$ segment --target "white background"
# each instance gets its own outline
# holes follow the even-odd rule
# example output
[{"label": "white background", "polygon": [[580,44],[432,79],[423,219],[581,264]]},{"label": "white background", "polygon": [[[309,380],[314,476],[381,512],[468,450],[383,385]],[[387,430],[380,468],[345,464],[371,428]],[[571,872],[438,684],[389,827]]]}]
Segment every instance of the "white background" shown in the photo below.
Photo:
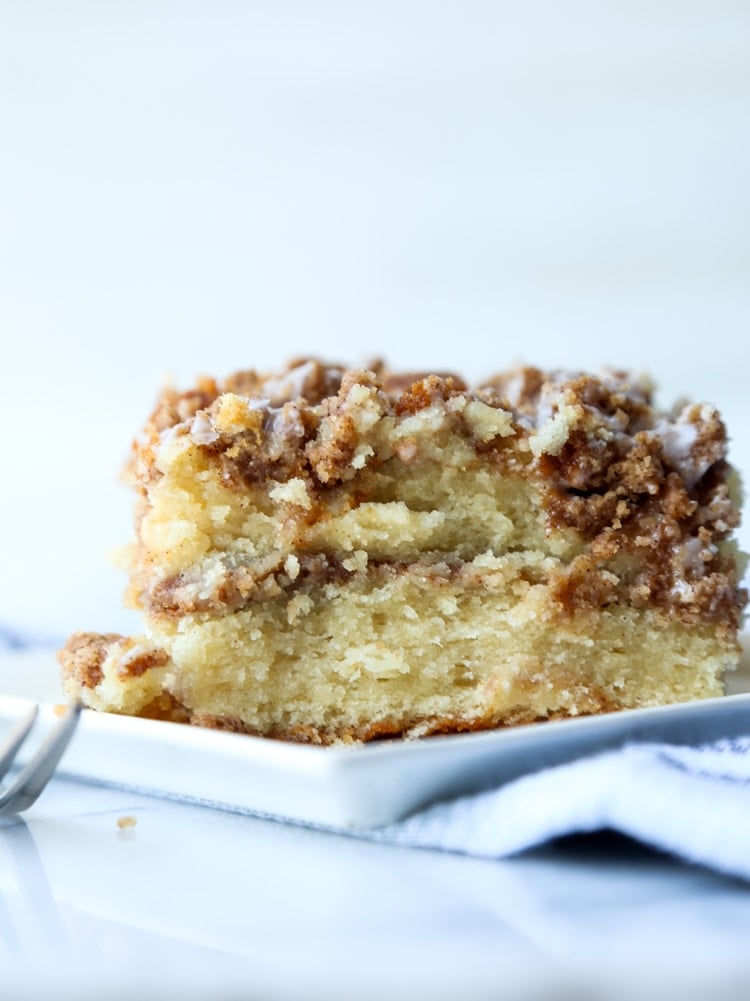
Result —
[{"label": "white background", "polygon": [[130,443],[167,374],[186,384],[201,372],[220,376],[240,367],[269,367],[302,352],[355,363],[383,354],[396,367],[447,368],[482,376],[520,361],[592,370],[607,364],[651,371],[667,404],[683,393],[719,404],[731,428],[735,461],[749,478],[746,334],[750,307],[750,4],[738,0],[571,2],[257,2],[49,2],[0,0],[0,323],[3,410],[0,623],[58,638],[75,629],[130,629],[135,620],[119,608],[123,577],[106,563],[108,550],[129,538],[130,498],[115,480]]}]

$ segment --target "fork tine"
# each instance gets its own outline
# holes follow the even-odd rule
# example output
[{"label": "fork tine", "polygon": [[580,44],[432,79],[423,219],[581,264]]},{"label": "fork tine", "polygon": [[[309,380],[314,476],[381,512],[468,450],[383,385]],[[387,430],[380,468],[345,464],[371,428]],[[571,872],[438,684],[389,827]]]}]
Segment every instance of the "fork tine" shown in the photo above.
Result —
[{"label": "fork tine", "polygon": [[3,748],[3,752],[0,756],[0,779],[3,778],[11,766],[20,747],[33,726],[38,714],[38,706],[34,706],[31,712],[26,718],[22,719],[13,731],[7,743]]},{"label": "fork tine", "polygon": [[76,728],[82,707],[80,703],[73,703],[68,709],[59,726],[50,733],[33,756],[23,768],[11,786],[0,794],[0,816],[22,812],[33,804],[48,783]]}]

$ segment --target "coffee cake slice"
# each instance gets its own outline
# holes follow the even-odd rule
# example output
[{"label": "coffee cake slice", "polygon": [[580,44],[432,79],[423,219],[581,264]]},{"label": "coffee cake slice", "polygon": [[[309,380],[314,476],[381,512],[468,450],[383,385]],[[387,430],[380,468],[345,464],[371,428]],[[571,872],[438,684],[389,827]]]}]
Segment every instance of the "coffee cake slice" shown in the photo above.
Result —
[{"label": "coffee cake slice", "polygon": [[726,459],[726,432],[714,406],[688,403],[664,413],[654,407],[650,385],[620,372],[593,377],[523,368],[470,388],[456,375],[394,374],[380,364],[362,372],[309,359],[267,376],[244,370],[221,383],[205,378],[190,392],[165,391],[134,447],[130,473],[138,495],[135,540],[129,549],[127,603],[143,612],[143,636],[75,634],[61,653],[65,691],[92,708],[317,743],[472,730],[717,696],[723,692],[723,674],[739,663],[738,630],[745,596],[738,586],[738,554],[730,535],[738,522],[737,485]]}]

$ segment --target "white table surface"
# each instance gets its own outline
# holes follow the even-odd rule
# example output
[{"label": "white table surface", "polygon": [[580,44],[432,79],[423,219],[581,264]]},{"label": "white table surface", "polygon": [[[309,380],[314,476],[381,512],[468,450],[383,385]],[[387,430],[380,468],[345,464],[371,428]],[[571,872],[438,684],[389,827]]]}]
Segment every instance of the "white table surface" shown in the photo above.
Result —
[{"label": "white table surface", "polygon": [[[123,997],[383,998],[432,997],[680,997],[743,998],[750,987],[750,886],[678,863],[611,835],[573,840],[501,862],[385,846],[255,817],[222,812],[59,779],[53,782],[23,820],[0,824],[0,934],[4,1000],[49,996],[66,998]],[[122,830],[117,820],[127,815],[138,823]]]}]

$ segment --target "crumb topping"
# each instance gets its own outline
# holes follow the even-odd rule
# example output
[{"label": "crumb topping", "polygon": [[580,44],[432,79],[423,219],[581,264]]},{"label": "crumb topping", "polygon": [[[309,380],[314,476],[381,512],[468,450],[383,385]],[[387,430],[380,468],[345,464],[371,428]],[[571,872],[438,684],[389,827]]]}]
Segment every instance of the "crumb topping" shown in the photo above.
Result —
[{"label": "crumb topping", "polygon": [[115,633],[101,634],[89,632],[79,632],[71,636],[58,656],[67,674],[82,689],[95,689],[104,679],[104,663],[109,658],[116,659],[118,676],[123,679],[140,677],[151,669],[165,666],[169,660],[168,654],[159,646]]},{"label": "crumb topping", "polygon": [[69,638],[65,647],[59,656],[68,673],[80,688],[95,688],[103,679],[102,665],[112,646],[126,639],[122,635],[114,633],[100,634],[88,632],[80,632],[74,634]]}]

